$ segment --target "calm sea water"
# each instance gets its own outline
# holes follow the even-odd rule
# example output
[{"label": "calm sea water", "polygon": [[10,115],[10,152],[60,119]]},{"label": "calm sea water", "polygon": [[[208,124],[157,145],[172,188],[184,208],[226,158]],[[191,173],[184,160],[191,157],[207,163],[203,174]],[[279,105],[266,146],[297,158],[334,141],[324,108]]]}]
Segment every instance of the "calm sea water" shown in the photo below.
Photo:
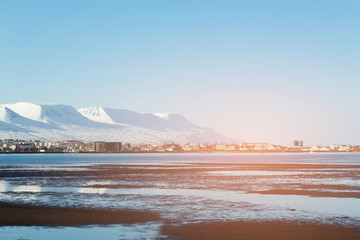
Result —
[{"label": "calm sea water", "polygon": [[227,163],[271,163],[310,164],[329,164],[360,165],[360,153],[277,153],[273,154],[255,153],[247,154],[243,153],[237,154],[212,154],[184,153],[180,154],[176,153],[164,153],[158,154],[154,153],[148,154],[141,153],[141,154],[132,153],[130,154],[0,154],[0,165],[76,165],[99,164],[149,163],[189,162],[210,163],[220,162]]}]

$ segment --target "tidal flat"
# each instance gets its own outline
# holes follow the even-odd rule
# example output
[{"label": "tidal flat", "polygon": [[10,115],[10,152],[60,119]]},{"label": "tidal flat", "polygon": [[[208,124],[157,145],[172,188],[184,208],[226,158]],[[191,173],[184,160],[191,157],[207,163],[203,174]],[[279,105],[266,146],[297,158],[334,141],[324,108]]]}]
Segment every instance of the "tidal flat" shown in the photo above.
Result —
[{"label": "tidal flat", "polygon": [[[53,156],[53,162],[45,156],[29,156],[28,163],[23,159],[28,156],[15,156],[13,160],[0,161],[0,239],[174,239],[360,239],[360,155],[330,155],[298,154],[298,160],[294,159],[294,155],[277,155],[265,154],[258,156],[250,154],[246,155],[197,155],[161,156],[160,161],[153,161],[154,155],[144,155],[120,156],[115,154],[110,156],[69,155]],[[73,158],[73,163],[67,158]]]}]

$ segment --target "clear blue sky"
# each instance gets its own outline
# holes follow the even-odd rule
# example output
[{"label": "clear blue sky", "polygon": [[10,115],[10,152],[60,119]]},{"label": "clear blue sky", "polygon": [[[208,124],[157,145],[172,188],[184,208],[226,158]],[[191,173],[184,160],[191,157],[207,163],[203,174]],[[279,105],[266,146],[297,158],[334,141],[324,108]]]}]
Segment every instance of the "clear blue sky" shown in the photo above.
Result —
[{"label": "clear blue sky", "polygon": [[356,0],[305,0],[293,1],[283,0],[213,1],[187,0],[71,1],[2,0],[0,4],[0,103],[12,103],[21,101],[68,104],[75,107],[100,106],[128,109],[143,112],[179,112],[197,124],[212,128],[228,136],[245,140],[289,144],[295,139],[303,139],[306,144],[360,143],[360,1]]}]

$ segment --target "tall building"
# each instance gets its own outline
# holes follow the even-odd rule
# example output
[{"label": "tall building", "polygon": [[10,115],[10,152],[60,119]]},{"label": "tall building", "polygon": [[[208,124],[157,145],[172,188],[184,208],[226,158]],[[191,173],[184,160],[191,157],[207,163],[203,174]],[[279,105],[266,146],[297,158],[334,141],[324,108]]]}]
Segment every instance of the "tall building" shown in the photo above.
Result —
[{"label": "tall building", "polygon": [[293,145],[295,147],[303,147],[303,141],[301,140],[294,140]]}]

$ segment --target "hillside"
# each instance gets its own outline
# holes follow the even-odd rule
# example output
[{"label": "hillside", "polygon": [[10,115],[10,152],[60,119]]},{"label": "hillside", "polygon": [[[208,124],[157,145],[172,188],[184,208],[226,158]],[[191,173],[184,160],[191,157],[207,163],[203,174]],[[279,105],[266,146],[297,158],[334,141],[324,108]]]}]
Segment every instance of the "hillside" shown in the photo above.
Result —
[{"label": "hillside", "polygon": [[117,141],[135,143],[150,143],[155,144],[173,141],[179,143],[193,142],[191,143],[206,142],[210,143],[217,142],[233,142],[234,140],[221,135],[210,129],[195,125],[179,114],[139,113],[130,110],[114,109],[99,107],[82,108],[77,111],[74,107],[66,105],[52,104],[42,104],[22,102],[20,103],[0,105],[0,138],[42,139],[61,140],[102,141]]}]

